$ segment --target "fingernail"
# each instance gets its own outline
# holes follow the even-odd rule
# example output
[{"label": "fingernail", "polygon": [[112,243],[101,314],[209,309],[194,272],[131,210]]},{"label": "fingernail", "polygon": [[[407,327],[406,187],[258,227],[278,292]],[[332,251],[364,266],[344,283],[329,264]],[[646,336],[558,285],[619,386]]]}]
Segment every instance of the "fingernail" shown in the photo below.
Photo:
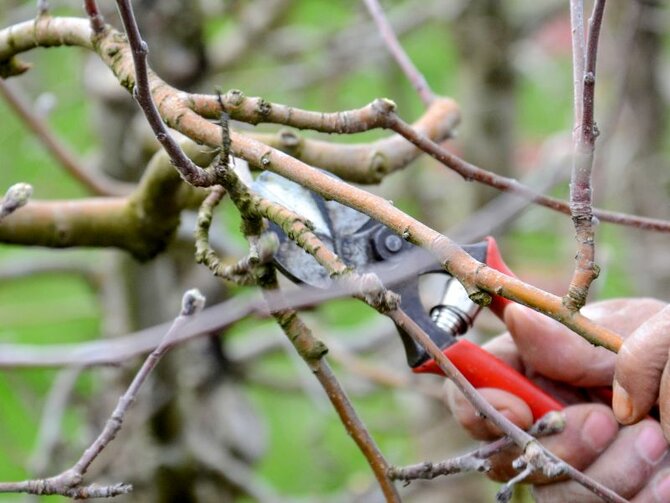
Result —
[{"label": "fingernail", "polygon": [[631,399],[626,390],[620,385],[616,379],[613,382],[613,400],[612,405],[613,411],[617,419],[620,422],[624,424],[630,424],[633,420],[633,404]]},{"label": "fingernail", "polygon": [[648,425],[642,429],[635,441],[635,448],[639,456],[646,460],[650,465],[654,465],[658,463],[667,451],[668,446],[663,435],[658,427]]},{"label": "fingernail", "polygon": [[656,479],[653,486],[653,491],[655,499],[658,503],[670,503],[670,472],[666,471],[661,473]]},{"label": "fingernail", "polygon": [[594,411],[589,414],[584,423],[581,433],[582,440],[596,452],[598,453],[602,451],[608,446],[618,430],[617,424],[605,413],[598,411]]}]

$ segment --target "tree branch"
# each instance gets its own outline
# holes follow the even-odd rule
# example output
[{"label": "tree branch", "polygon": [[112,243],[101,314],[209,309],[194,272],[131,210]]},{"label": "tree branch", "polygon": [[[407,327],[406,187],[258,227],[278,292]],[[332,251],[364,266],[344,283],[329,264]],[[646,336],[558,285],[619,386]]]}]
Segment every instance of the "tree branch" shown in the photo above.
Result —
[{"label": "tree branch", "polygon": [[130,0],[117,0],[117,5],[128,39],[134,65],[135,82],[132,93],[142,110],[157,139],[161,144],[169,156],[172,162],[183,178],[192,185],[200,187],[213,185],[215,181],[213,174],[198,166],[189,159],[169,133],[155,104],[150,87],[150,81],[147,62],[148,46],[141,36],[134,14]]},{"label": "tree branch", "polygon": [[99,435],[71,468],[54,477],[13,483],[0,483],[0,493],[18,492],[42,495],[62,495],[77,499],[111,497],[128,493],[132,490],[132,486],[120,483],[109,486],[82,485],[83,478],[90,466],[97,457],[115,437],[122,425],[126,413],[135,400],[142,385],[165,353],[177,343],[179,332],[187,320],[202,310],[205,299],[197,290],[189,290],[183,297],[181,312],[163,338],[160,344],[149,356],[140,368],[126,391],[119,400],[117,405]]},{"label": "tree branch", "polygon": [[[51,18],[48,23],[41,21],[24,22],[0,31],[0,61],[11,59],[15,55],[40,46],[74,45],[95,50],[115,73],[121,84],[132,92],[134,84],[134,75],[127,43],[112,30],[93,45],[90,39],[90,28],[78,18]],[[563,201],[537,194],[513,179],[498,176],[466,162],[419,134],[413,134],[409,125],[395,120],[386,126],[395,130],[422,150],[469,180],[476,180],[501,190],[508,190],[538,204],[565,214],[570,214],[569,206]],[[188,107],[189,95],[172,88],[151,73],[151,85],[155,100],[167,123],[193,139],[217,146],[220,137],[205,121]],[[601,221],[661,232],[670,232],[670,222],[663,220],[604,210],[594,210],[594,215]],[[230,113],[232,119],[245,120],[236,116],[233,108]],[[353,181],[360,181],[357,177],[352,177]]]},{"label": "tree branch", "polygon": [[575,269],[564,302],[569,309],[577,311],[585,304],[590,285],[598,275],[599,269],[595,262],[595,239],[592,200],[592,173],[595,144],[598,133],[594,118],[594,101],[597,48],[605,4],[605,0],[596,0],[590,20],[586,54],[586,59],[581,88],[575,88],[575,92],[582,91],[581,106],[576,110],[581,110],[582,116],[573,136],[574,144],[573,164],[570,188],[570,210],[575,229],[578,246],[575,262]]},{"label": "tree branch", "polygon": [[[160,151],[152,158],[142,179],[132,194],[127,197],[94,198],[68,201],[32,201],[20,211],[6,217],[0,224],[0,240],[6,243],[47,246],[57,248],[79,246],[114,247],[129,251],[138,259],[145,260],[154,256],[165,248],[178,228],[180,212],[192,202],[190,197],[194,195],[197,203],[205,194],[192,194],[198,191],[184,184],[170,163],[166,154]],[[183,145],[198,163],[209,164],[216,153],[186,141]]]},{"label": "tree branch", "polygon": [[99,10],[97,5],[96,0],[84,0],[84,5],[85,11],[90,20],[92,30],[95,34],[99,34],[103,32],[105,28],[105,22],[103,17]]},{"label": "tree branch", "polygon": [[[340,418],[347,432],[354,440],[369,464],[385,497],[388,502],[400,502],[400,498],[392,482],[387,475],[388,463],[359,417],[341,385],[334,375],[324,357],[328,350],[322,342],[314,337],[311,331],[298,316],[296,311],[287,305],[279,289],[274,265],[258,263],[253,273],[258,285],[262,288],[264,297],[270,308],[270,312],[302,358],[319,381]],[[272,207],[277,205],[252,194],[245,185],[241,182],[228,163],[221,161],[217,167],[219,178],[243,218],[243,230],[255,248],[262,228],[259,208],[267,208],[268,214],[273,214]],[[299,243],[311,243],[318,239],[307,230],[291,233]],[[293,220],[295,225],[304,225],[304,220],[290,216],[287,221]],[[318,254],[318,249],[310,249],[314,254]]]}]

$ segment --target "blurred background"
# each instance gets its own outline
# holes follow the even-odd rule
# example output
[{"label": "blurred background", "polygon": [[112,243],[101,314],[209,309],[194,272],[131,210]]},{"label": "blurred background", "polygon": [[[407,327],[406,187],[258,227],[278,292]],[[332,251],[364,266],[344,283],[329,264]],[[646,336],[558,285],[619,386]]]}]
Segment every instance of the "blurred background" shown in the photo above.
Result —
[{"label": "blurred background", "polygon": [[[131,481],[137,490],[120,501],[380,501],[371,472],[313,378],[273,324],[247,319],[226,332],[192,341],[163,360],[127,418],[120,436],[94,464],[87,481]],[[568,1],[402,0],[381,2],[409,55],[437,94],[453,97],[462,107],[462,123],[449,147],[473,163],[566,199],[571,162],[572,78]],[[379,96],[393,99],[403,119],[414,122],[424,112],[423,105],[388,53],[361,2],[350,0],[140,0],[133,2],[150,52],[150,64],[164,80],[181,89],[208,93],[235,88],[270,101],[327,112],[361,107]],[[197,286],[207,294],[209,305],[246,291],[219,282],[193,260],[193,214],[184,213],[178,237],[167,252],[144,264],[116,250],[51,250],[0,245],[0,343],[61,344],[116,337],[174,318],[184,289]],[[669,12],[666,1],[639,0],[607,4],[598,58],[596,117],[600,131],[594,174],[595,199],[599,207],[670,219],[667,112],[670,99]],[[411,377],[393,325],[359,302],[341,299],[305,313],[305,320],[328,345],[335,371],[390,463],[399,465],[451,457],[473,445],[452,422],[441,400],[441,379],[429,376]],[[490,233],[499,238],[505,259],[522,279],[560,295],[568,286],[575,250],[571,219],[465,181],[424,156],[369,190],[382,194],[415,217],[465,243]],[[27,74],[7,82],[11,91],[38,115],[86,168],[123,181],[137,181],[156,146],[135,104],[96,57],[78,48],[35,50],[24,57],[34,65]],[[56,474],[72,463],[96,435],[140,360],[112,368],[0,369],[0,481]],[[667,260],[667,236],[603,224],[597,229],[597,260],[603,272],[592,288],[591,300],[632,295],[670,298],[670,264]],[[68,175],[6,103],[0,99],[0,186],[31,182],[39,199],[85,198],[87,190]],[[415,482],[401,490],[408,502],[490,501],[497,487],[478,475]],[[234,207],[224,199],[215,219],[214,245],[233,261],[247,252]],[[35,16],[35,2],[0,0],[2,28]],[[481,341],[504,330],[497,320],[485,312],[472,336]],[[80,0],[51,0],[51,14],[83,16]],[[389,135],[375,131],[357,135],[322,138],[335,142],[368,142]],[[278,126],[233,124],[241,130],[276,133]],[[121,27],[110,2],[100,2],[109,23]],[[0,496],[0,501],[25,501],[36,497]],[[315,132],[299,132],[307,138],[323,137]]]}]

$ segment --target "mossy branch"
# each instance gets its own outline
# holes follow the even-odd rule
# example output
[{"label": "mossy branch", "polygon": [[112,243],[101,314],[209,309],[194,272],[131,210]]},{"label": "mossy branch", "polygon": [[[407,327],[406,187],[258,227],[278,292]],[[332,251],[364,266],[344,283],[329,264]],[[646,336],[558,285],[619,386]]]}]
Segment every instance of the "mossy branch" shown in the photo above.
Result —
[{"label": "mossy branch", "polygon": [[[62,201],[30,201],[20,210],[0,221],[0,241],[6,243],[58,248],[71,247],[114,247],[126,250],[139,260],[148,260],[163,251],[172,239],[178,227],[181,211],[192,203],[201,201],[207,194],[202,190],[196,189],[184,183],[172,166],[165,152],[158,152],[151,160],[144,175],[135,191],[127,197],[96,198]],[[208,165],[216,155],[212,149],[201,147],[189,141],[181,145],[197,164]]]}]

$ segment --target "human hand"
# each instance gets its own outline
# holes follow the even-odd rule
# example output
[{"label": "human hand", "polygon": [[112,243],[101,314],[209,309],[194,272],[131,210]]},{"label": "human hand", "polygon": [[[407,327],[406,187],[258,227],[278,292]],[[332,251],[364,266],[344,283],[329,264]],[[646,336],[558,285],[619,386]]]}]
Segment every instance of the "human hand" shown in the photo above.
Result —
[{"label": "human hand", "polygon": [[[595,321],[627,337],[624,352],[618,356],[602,348],[596,348],[560,324],[522,306],[512,305],[506,309],[505,320],[510,332],[495,339],[486,346],[488,350],[539,383],[568,404],[584,400],[584,390],[611,385],[616,371],[615,398],[616,417],[610,408],[596,403],[586,403],[565,407],[566,427],[562,433],[541,439],[544,445],[571,465],[625,497],[637,502],[657,501],[670,502],[670,457],[666,456],[668,446],[659,423],[650,418],[644,419],[659,391],[670,395],[670,370],[666,370],[670,340],[670,309],[663,303],[650,299],[628,299],[596,303],[585,308],[584,313]],[[446,387],[448,402],[456,418],[475,439],[492,440],[500,436],[500,432],[490,422],[481,418],[454,385],[449,382]],[[550,482],[540,476],[535,476],[527,481],[533,483],[535,496],[541,502],[565,501],[569,498],[582,503],[601,500],[573,481]],[[529,407],[514,395],[498,389],[479,389],[481,393],[502,413],[521,428],[528,429],[533,421]],[[492,468],[490,476],[497,480],[506,480],[517,474],[510,464],[520,453],[510,450],[491,458]],[[625,415],[629,422],[640,422],[620,429],[615,419]],[[666,420],[670,414],[670,404],[666,404]],[[627,399],[621,389],[628,391]]]}]

